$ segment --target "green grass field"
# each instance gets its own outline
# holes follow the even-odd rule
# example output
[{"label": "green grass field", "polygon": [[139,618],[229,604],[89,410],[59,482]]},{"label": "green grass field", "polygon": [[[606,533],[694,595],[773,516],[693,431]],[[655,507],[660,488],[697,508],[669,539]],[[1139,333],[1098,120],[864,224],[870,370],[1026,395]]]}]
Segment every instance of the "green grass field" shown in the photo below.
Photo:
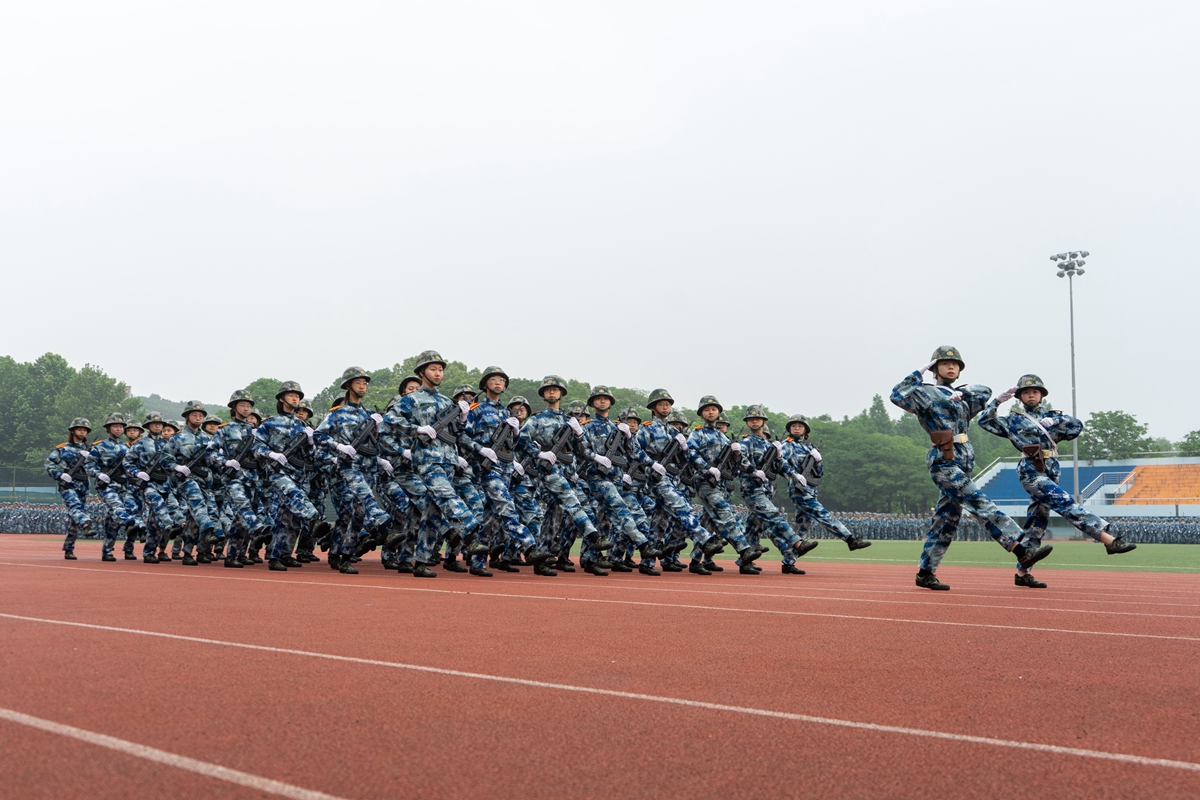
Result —
[{"label": "green grass field", "polygon": [[[1200,545],[1139,544],[1135,551],[1110,557],[1099,543],[1072,541],[1052,541],[1054,552],[1036,567],[1038,571],[1049,569],[1085,569],[1123,571],[1200,572]],[[875,541],[870,548],[851,553],[842,542],[835,540],[821,540],[820,546],[804,557],[801,561],[854,562],[916,565],[923,543],[919,541]],[[952,543],[942,563],[947,565],[1013,567],[1015,559],[994,542],[966,542]],[[778,553],[772,546],[772,554],[763,557],[778,560]]]}]

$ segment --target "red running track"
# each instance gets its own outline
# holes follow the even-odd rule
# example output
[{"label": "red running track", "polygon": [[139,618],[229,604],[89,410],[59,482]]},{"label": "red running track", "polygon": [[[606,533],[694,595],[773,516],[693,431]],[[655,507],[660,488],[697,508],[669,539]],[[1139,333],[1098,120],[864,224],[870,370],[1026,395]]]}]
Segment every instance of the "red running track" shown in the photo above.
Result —
[{"label": "red running track", "polygon": [[[784,576],[770,563],[761,576],[683,574],[534,577],[528,571],[486,579],[444,573],[424,581],[386,571],[370,556],[353,577],[317,564],[286,572],[100,561],[96,542],[80,543],[78,562],[63,562],[57,542],[8,534],[0,538],[0,772],[4,797],[309,797],[574,797],[1196,797],[1200,791],[1200,576],[1040,570],[1050,590],[1017,589],[1007,568],[956,568],[949,594],[914,588],[912,567],[814,562],[806,576]],[[116,737],[104,746],[78,737]],[[139,746],[164,752],[151,761]]]}]

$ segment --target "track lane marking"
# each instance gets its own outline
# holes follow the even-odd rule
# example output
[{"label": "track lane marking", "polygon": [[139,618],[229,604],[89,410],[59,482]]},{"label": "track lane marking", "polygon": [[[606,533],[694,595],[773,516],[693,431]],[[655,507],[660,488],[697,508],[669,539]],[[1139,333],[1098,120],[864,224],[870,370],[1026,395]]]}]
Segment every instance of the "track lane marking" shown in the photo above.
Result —
[{"label": "track lane marking", "polygon": [[[996,738],[865,722],[663,696],[513,677],[294,649],[227,641],[142,630],[0,613],[0,617],[23,621],[153,637],[202,644],[373,666],[498,683],[656,703],[882,733],[912,736],[1111,761],[1135,765],[1167,768],[1200,773],[1199,763]],[[53,726],[119,743],[151,753],[230,773],[251,780],[269,780],[212,765],[99,734],[28,717],[39,722],[32,727]],[[328,798],[332,796],[313,792],[285,797]],[[269,783],[300,792],[310,791],[271,781]],[[172,764],[187,769],[200,770],[180,764]]]},{"label": "track lane marking", "polygon": [[140,758],[253,789],[297,800],[343,800],[336,796],[213,764],[111,736],[40,718],[9,709],[0,707],[0,719],[70,738]]}]

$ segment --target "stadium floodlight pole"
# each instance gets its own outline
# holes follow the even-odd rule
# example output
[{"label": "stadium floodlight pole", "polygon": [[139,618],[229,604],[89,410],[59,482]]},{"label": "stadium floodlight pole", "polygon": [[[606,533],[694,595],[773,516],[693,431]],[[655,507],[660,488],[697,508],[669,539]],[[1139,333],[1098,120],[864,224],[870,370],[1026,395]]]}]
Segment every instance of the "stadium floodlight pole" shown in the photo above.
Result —
[{"label": "stadium floodlight pole", "polygon": [[[1085,259],[1091,255],[1088,251],[1072,251],[1053,255],[1049,258],[1056,264],[1057,276],[1061,278],[1067,277],[1069,285],[1070,320],[1071,384],[1072,394],[1072,416],[1078,418],[1077,403],[1074,323],[1073,300],[1073,279],[1076,275],[1081,276],[1085,273]],[[1073,461],[1073,495],[1076,502],[1081,502],[1079,480],[1078,438],[1072,439]]]}]

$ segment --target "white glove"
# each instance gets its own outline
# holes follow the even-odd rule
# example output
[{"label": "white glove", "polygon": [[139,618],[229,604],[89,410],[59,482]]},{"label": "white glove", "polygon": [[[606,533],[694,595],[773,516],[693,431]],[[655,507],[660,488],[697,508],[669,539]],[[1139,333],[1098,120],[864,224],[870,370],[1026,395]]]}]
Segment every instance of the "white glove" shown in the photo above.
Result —
[{"label": "white glove", "polygon": [[110,476],[102,472],[97,475],[98,480],[105,484],[110,484],[111,480]]},{"label": "white glove", "polygon": [[519,461],[513,460],[513,468],[516,473],[521,476],[525,476],[525,469]]},{"label": "white glove", "polygon": [[417,428],[417,433],[425,436],[431,439],[438,439],[437,431],[431,426],[427,425],[423,425]]},{"label": "white glove", "polygon": [[303,429],[310,443],[312,442],[315,431],[313,428],[306,426]]},{"label": "white glove", "polygon": [[736,453],[740,453],[742,449],[740,442],[733,441],[730,445],[732,452]]},{"label": "white glove", "polygon": [[815,462],[820,463],[822,460],[822,456],[819,451],[815,447],[811,449],[811,455]]},{"label": "white glove", "polygon": [[468,463],[463,457],[459,456],[457,460],[458,467],[463,470],[467,470],[469,467]]},{"label": "white glove", "polygon": [[605,456],[601,455],[595,455],[592,460],[598,465],[602,467],[606,470],[611,470],[612,466],[611,460]]},{"label": "white glove", "polygon": [[465,400],[461,400],[457,403],[460,410],[460,422],[466,422],[470,409],[470,405]]},{"label": "white glove", "polygon": [[[357,450],[349,444],[340,443],[337,444],[335,449],[339,452],[351,458],[357,457]],[[271,456],[275,455],[273,452]]]},{"label": "white glove", "polygon": [[918,370],[918,372],[923,374],[925,372],[933,370],[937,364],[937,360],[935,360],[930,362],[926,365]]},{"label": "white glove", "polygon": [[393,474],[394,468],[389,460],[382,458],[377,459],[379,465],[384,471],[389,476]]},{"label": "white glove", "polygon": [[632,486],[633,481],[630,475],[626,473],[622,475],[622,482],[628,486]]},{"label": "white glove", "polygon": [[761,470],[756,470],[753,474],[755,478],[765,481],[766,479],[766,474]]},{"label": "white glove", "polygon": [[772,444],[781,455],[782,453],[782,443],[778,441],[774,441],[770,444]]},{"label": "white glove", "polygon": [[567,417],[567,424],[577,436],[582,436],[583,433],[581,425],[575,417]]},{"label": "white glove", "polygon": [[484,447],[479,450],[479,455],[490,461],[494,464],[498,463],[498,458],[494,450],[488,447]]},{"label": "white glove", "polygon": [[520,429],[520,424],[519,420],[515,417],[509,417],[504,421],[508,424],[513,428],[515,432],[519,433]]},{"label": "white glove", "polygon": [[686,450],[688,445],[687,438],[683,433],[677,433],[674,437],[679,444],[682,450]]},{"label": "white glove", "polygon": [[1044,417],[1040,419],[1040,423],[1042,426],[1047,428],[1056,424],[1057,420],[1051,417]]},{"label": "white glove", "polygon": [[[271,451],[267,457],[285,467],[287,463],[287,458],[283,453]],[[353,448],[346,445],[346,446],[352,453],[356,453]],[[339,450],[341,446],[339,445]]]},{"label": "white glove", "polygon": [[617,429],[621,431],[627,438],[631,438],[632,434],[631,430],[627,424],[622,422],[617,425]]},{"label": "white glove", "polygon": [[950,393],[949,398],[952,401],[957,401],[962,399],[963,395],[961,391],[955,390]]},{"label": "white glove", "polygon": [[377,426],[382,424],[384,418],[378,413],[371,413],[370,418],[376,422]]},{"label": "white glove", "polygon": [[722,475],[721,470],[715,467],[710,467],[707,471],[715,480],[719,481],[722,479]]},{"label": "white glove", "polygon": [[177,472],[187,477],[190,477],[192,471],[185,465],[176,465],[173,469]]},{"label": "white glove", "polygon": [[149,482],[150,478],[149,474],[143,471],[140,471],[135,474],[137,478],[144,482]]},{"label": "white glove", "polygon": [[807,480],[802,474],[796,473],[793,477],[793,481],[800,486],[807,486]]},{"label": "white glove", "polygon": [[1018,391],[1018,387],[1013,387],[1006,390],[996,397],[996,403],[1002,403],[1006,402],[1014,397]]},{"label": "white glove", "polygon": [[407,461],[412,461],[412,454],[410,449],[404,449],[401,454],[403,459]]},{"label": "white glove", "polygon": [[236,460],[233,459],[229,459],[224,462],[225,467],[236,471],[240,471],[241,467],[240,463]]},{"label": "white glove", "polygon": [[543,451],[538,454],[538,459],[546,461],[553,466],[557,462],[557,458],[555,454],[551,451]]},{"label": "white glove", "polygon": [[654,472],[661,476],[665,476],[667,473],[666,468],[662,464],[658,462],[654,462],[651,467]]},{"label": "white glove", "polygon": [[59,480],[65,483],[69,484],[74,482],[74,480],[71,476],[65,472],[64,472],[59,476]]}]

